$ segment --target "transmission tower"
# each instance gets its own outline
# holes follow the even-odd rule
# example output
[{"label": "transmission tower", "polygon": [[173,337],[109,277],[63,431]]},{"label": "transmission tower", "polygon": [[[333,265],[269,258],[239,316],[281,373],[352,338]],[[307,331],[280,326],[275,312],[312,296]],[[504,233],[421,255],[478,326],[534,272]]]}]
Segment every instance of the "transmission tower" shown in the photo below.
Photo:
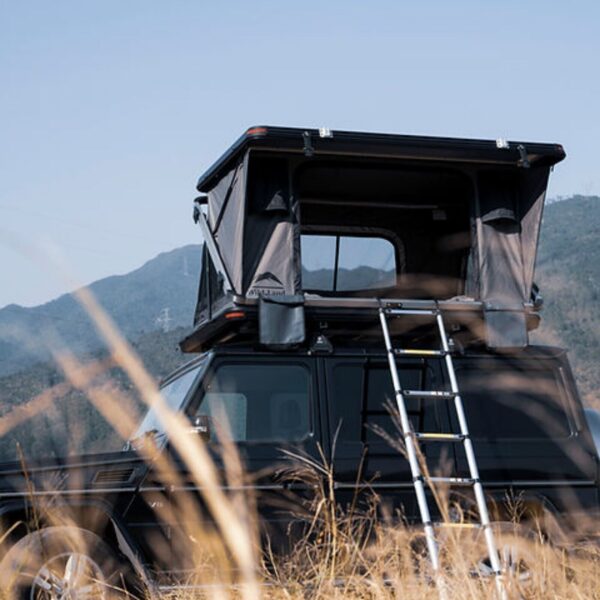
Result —
[{"label": "transmission tower", "polygon": [[170,315],[170,311],[169,307],[164,307],[161,311],[159,315],[155,320],[155,324],[166,333],[170,330],[170,324],[173,320]]}]

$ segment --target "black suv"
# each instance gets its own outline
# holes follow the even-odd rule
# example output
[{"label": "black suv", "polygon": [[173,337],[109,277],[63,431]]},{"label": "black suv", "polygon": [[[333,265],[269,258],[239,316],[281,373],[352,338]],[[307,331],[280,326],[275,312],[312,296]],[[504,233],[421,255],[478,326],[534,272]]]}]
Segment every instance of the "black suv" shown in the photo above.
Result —
[{"label": "black suv", "polygon": [[[279,547],[289,543],[288,527],[298,517],[295,508],[311,491],[310,486],[281,478],[278,467],[294,465],[288,451],[322,461],[321,449],[334,468],[336,499],[343,505],[377,496],[381,505],[400,509],[409,520],[416,521],[418,515],[408,463],[390,441],[399,437],[389,403],[395,397],[383,348],[347,345],[323,354],[303,350],[289,353],[258,351],[255,345],[220,346],[185,365],[165,381],[161,391],[172,410],[184,413],[190,422],[189,435],[203,437],[220,465],[219,420],[226,419],[257,496],[263,532]],[[202,505],[202,494],[171,443],[153,409],[148,411],[134,436],[121,453],[86,456],[28,466],[25,477],[19,464],[1,466],[0,509],[5,530],[16,525],[10,536],[13,544],[0,567],[4,576],[15,571],[23,547],[37,547],[44,540],[64,556],[69,546],[65,532],[79,526],[86,539],[91,561],[100,568],[114,561],[127,566],[128,577],[134,571],[149,585],[189,581],[187,558],[175,546],[176,530],[190,514],[185,512],[161,513],[162,503],[181,504],[177,494],[193,496]],[[598,511],[598,460],[564,351],[532,345],[521,353],[502,356],[468,350],[454,359],[486,493],[496,501],[495,518],[503,519],[507,491],[525,503],[529,514],[552,516],[566,525],[576,525],[578,514]],[[416,431],[451,431],[457,428],[447,401],[408,400],[409,415]],[[401,376],[414,389],[444,388],[447,384],[437,359],[406,358],[398,362]],[[467,472],[464,458],[450,442],[424,446],[429,465],[441,464],[446,474],[461,476]],[[140,450],[151,438],[176,464],[178,486],[168,485]],[[53,557],[39,556],[33,580],[41,591],[53,582],[47,577]],[[54,510],[65,509],[70,516],[68,529],[44,520],[48,504]]]}]

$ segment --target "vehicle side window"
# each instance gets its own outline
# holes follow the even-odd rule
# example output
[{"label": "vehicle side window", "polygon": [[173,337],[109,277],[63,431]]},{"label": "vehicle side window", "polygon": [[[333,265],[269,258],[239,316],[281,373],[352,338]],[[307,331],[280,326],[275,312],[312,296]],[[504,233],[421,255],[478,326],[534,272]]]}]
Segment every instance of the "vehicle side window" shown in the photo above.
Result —
[{"label": "vehicle side window", "polygon": [[569,437],[571,430],[564,404],[564,389],[557,373],[552,370],[543,370],[539,368],[528,369],[521,364],[521,368],[487,365],[478,365],[474,364],[459,368],[457,374],[471,434],[475,438],[488,440],[513,439],[556,439]]},{"label": "vehicle side window", "polygon": [[[399,434],[399,427],[393,415],[397,412],[393,387],[389,370],[383,364],[379,366],[347,363],[335,365],[332,371],[334,396],[330,411],[333,431],[339,427],[338,440],[343,441],[360,441],[364,443],[385,442],[386,435],[397,438]],[[425,369],[418,366],[401,369],[401,379],[406,389],[421,389]],[[420,431],[423,425],[423,401],[415,398],[406,399],[407,409],[414,429]]]},{"label": "vehicle side window", "polygon": [[205,387],[199,404],[194,416],[204,415],[209,417],[211,440],[217,440],[219,428],[228,428],[234,442],[284,441],[293,442],[303,440],[310,432],[310,402],[311,380],[310,371],[302,365],[284,364],[259,364],[240,363],[220,365]]}]

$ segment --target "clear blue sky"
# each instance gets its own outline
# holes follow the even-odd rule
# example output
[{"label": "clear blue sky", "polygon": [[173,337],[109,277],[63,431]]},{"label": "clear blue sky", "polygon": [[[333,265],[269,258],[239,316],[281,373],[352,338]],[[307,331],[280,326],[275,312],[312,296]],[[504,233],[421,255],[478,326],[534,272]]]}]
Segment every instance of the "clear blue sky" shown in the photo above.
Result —
[{"label": "clear blue sky", "polygon": [[0,0],[0,306],[13,302],[29,305],[43,302],[66,290],[66,284],[39,259],[31,259],[15,249],[18,244],[64,255],[73,273],[83,282],[131,270],[159,252],[199,240],[190,218],[195,179],[245,128],[256,123],[406,133],[554,141],[564,143],[569,158],[555,170],[549,195],[600,194],[600,76],[600,2],[484,1],[475,2],[383,1],[224,2],[137,0]]}]

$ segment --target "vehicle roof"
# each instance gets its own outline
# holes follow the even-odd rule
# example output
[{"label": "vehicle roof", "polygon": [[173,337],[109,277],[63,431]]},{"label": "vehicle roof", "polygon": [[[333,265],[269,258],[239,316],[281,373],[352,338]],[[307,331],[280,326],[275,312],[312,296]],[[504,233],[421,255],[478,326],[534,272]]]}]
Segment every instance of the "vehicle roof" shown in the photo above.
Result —
[{"label": "vehicle roof", "polygon": [[499,164],[521,166],[524,154],[531,165],[553,165],[564,159],[566,155],[562,145],[555,143],[538,143],[518,141],[505,141],[459,138],[406,135],[300,128],[265,126],[254,126],[245,131],[232,145],[199,179],[197,186],[198,191],[207,193],[216,183],[247,150],[253,148],[290,153],[322,155],[344,155],[358,157],[373,157],[467,163]]}]

